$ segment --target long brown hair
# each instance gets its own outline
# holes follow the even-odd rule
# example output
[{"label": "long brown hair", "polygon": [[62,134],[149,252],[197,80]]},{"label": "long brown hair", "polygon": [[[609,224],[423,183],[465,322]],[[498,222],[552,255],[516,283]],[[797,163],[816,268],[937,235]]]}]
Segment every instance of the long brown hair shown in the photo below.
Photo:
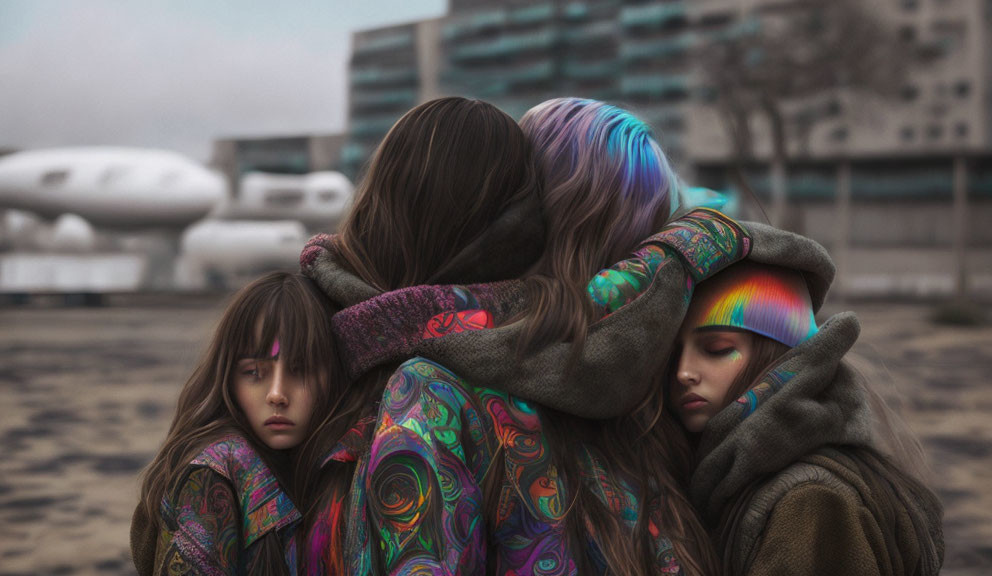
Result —
[{"label": "long brown hair", "polygon": [[[309,388],[314,401],[311,422],[333,411],[333,403],[348,387],[336,356],[336,350],[331,333],[330,320],[335,311],[331,303],[311,281],[299,274],[274,272],[252,282],[236,293],[225,310],[201,359],[180,393],[176,411],[165,441],[150,465],[143,471],[140,501],[148,518],[156,524],[160,521],[160,506],[168,491],[176,488],[189,464],[205,447],[229,433],[240,433],[252,443],[294,501],[299,500],[292,468],[312,469],[313,463],[293,463],[301,453],[298,449],[278,452],[270,449],[256,437],[235,399],[232,388],[234,370],[239,357],[265,357],[277,338],[280,342],[281,356],[288,364],[302,367],[305,385]],[[283,555],[265,553],[271,564],[264,569],[285,571]],[[282,549],[263,543],[262,550]]]},{"label": "long brown hair", "polygon": [[[647,125],[625,110],[594,100],[563,98],[542,103],[525,114],[520,124],[535,150],[535,161],[547,226],[546,250],[527,279],[530,299],[519,350],[522,355],[555,342],[572,341],[573,361],[582,348],[588,327],[595,317],[585,286],[600,270],[626,257],[639,242],[658,230],[668,218],[670,197],[678,191],[678,180]],[[686,496],[686,482],[673,471],[687,468],[688,449],[683,434],[663,409],[664,395],[659,386],[632,415],[607,421],[590,421],[542,407],[538,410],[555,460],[571,500],[565,521],[570,545],[581,573],[593,571],[593,560],[588,555],[588,533],[593,532],[611,574],[646,574],[655,573],[653,539],[649,529],[649,502],[657,502],[662,513],[651,515],[662,534],[671,540],[676,556],[688,574],[715,574],[718,564],[705,530]],[[589,453],[595,454],[605,471],[604,482],[622,478],[631,482],[638,498],[637,521],[632,532],[615,511],[609,510],[585,479]],[[498,461],[486,478],[487,521],[492,522],[492,508],[498,504],[495,484],[503,479],[502,461]]]},{"label": "long brown hair", "polygon": [[[586,550],[586,523],[592,526],[602,554],[611,574],[656,574],[656,541],[648,521],[672,544],[674,555],[687,575],[714,575],[719,573],[719,563],[707,531],[688,498],[688,483],[691,466],[691,451],[685,434],[675,418],[665,410],[663,387],[656,385],[638,408],[628,416],[604,421],[587,421],[576,427],[574,417],[553,417],[550,429],[555,446],[564,447],[559,452],[570,494],[575,494],[570,516],[565,520],[574,550]],[[606,479],[612,482],[622,479],[633,481],[638,501],[637,520],[632,533],[615,511],[608,509],[601,498],[578,476],[589,475],[575,464],[582,458],[581,450],[595,451],[606,473]],[[579,573],[595,572],[589,556],[577,553]],[[581,444],[575,442],[576,431],[585,429]],[[592,477],[592,483],[603,480]]]},{"label": "long brown hair", "polygon": [[[448,97],[430,101],[414,108],[397,121],[378,148],[363,181],[357,187],[355,203],[340,228],[340,250],[347,265],[366,282],[384,291],[433,282],[444,273],[458,254],[475,239],[482,235],[507,206],[523,196],[536,193],[528,142],[512,118],[487,102],[457,97]],[[460,278],[459,282],[484,280]]]},{"label": "long brown hair", "polygon": [[[431,101],[412,109],[391,128],[372,159],[363,181],[358,185],[355,203],[341,226],[337,244],[344,265],[370,285],[388,291],[432,282],[448,273],[462,252],[490,229],[507,208],[523,198],[537,194],[529,144],[515,121],[488,102],[451,96]],[[335,412],[325,417],[301,449],[308,461],[328,453],[353,424],[364,417],[375,416],[385,383],[398,364],[380,366],[361,376]],[[300,534],[309,534],[319,520],[318,515],[334,503],[346,500],[356,465],[334,462],[302,475],[301,491],[308,504]],[[334,569],[343,570],[341,554],[345,533],[336,530],[323,558],[304,558],[301,546],[301,566],[320,561]],[[507,278],[458,278],[465,282]]]}]

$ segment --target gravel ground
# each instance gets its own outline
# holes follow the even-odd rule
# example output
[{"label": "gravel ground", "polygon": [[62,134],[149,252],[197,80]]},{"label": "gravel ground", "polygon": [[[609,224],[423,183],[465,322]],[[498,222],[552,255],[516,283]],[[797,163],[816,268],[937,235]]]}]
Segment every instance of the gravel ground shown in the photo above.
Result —
[{"label": "gravel ground", "polygon": [[[137,496],[137,476],[163,439],[179,392],[221,310],[218,298],[187,299],[160,297],[129,301],[112,301],[104,308],[0,308],[0,536],[0,574],[133,574],[128,547],[128,527]],[[927,319],[930,309],[923,305],[856,303],[846,307],[858,311],[864,330],[855,351],[865,369],[927,448],[934,484],[945,505],[946,560],[943,575],[992,574],[992,386],[992,326],[973,328],[934,326]]]}]

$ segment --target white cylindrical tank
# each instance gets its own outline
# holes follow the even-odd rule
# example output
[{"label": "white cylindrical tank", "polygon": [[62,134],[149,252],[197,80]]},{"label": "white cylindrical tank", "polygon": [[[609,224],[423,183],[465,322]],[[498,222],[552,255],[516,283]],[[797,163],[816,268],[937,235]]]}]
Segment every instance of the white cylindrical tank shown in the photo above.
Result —
[{"label": "white cylindrical tank", "polygon": [[285,219],[297,220],[314,229],[329,230],[342,218],[349,206],[354,192],[351,182],[342,174],[330,170],[302,175],[291,175],[256,172],[247,173],[241,177],[238,196],[218,208],[213,214],[215,218],[230,219],[275,220]]},{"label": "white cylindrical tank", "polygon": [[53,225],[50,248],[57,252],[68,253],[78,253],[91,251],[95,248],[96,240],[96,234],[92,226],[80,216],[73,214],[63,214],[56,219]]},{"label": "white cylindrical tank", "polygon": [[307,200],[310,206],[331,218],[335,220],[339,219],[343,216],[349,205],[354,193],[354,189],[350,180],[339,172],[327,171],[310,173],[306,178],[305,185]]},{"label": "white cylindrical tank", "polygon": [[240,221],[204,220],[191,226],[183,233],[180,243],[182,256],[194,260],[200,264],[214,269],[231,271],[262,267],[291,267],[296,265],[300,253],[307,239],[306,228],[298,221]]},{"label": "white cylindrical tank", "polygon": [[0,158],[0,207],[23,209],[51,219],[66,212],[76,214],[97,226],[124,229],[165,228],[179,228],[204,217],[212,208],[227,197],[227,183],[221,175],[177,153],[165,150],[106,147],[81,147],[22,151]]}]

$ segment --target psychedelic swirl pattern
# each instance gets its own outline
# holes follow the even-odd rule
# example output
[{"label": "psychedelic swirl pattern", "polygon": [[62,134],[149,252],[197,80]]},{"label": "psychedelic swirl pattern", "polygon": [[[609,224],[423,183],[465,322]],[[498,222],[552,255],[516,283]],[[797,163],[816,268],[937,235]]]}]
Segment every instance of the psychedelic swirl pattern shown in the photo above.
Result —
[{"label": "psychedelic swirl pattern", "polygon": [[[437,365],[422,359],[414,359],[401,365],[388,382],[380,407],[380,414],[364,477],[363,491],[366,499],[370,529],[377,537],[356,543],[370,554],[377,551],[389,574],[484,574],[486,558],[485,528],[482,518],[482,495],[479,481],[491,461],[494,445],[486,443],[478,411],[455,375]],[[465,435],[474,440],[472,450],[467,454],[461,441]],[[358,573],[366,573],[363,562]],[[378,540],[375,551],[372,547],[372,540]]]},{"label": "psychedelic swirl pattern", "polygon": [[236,496],[229,482],[209,469],[199,468],[191,471],[186,478],[181,489],[172,501],[163,503],[162,511],[163,527],[159,534],[155,563],[157,574],[201,574],[218,575],[240,573],[245,567],[250,566],[253,555],[251,550],[240,551],[238,529],[240,517]]},{"label": "psychedelic swirl pattern", "polygon": [[587,290],[593,305],[605,315],[609,315],[634,300],[646,290],[663,263],[670,261],[670,256],[663,246],[651,244],[642,247],[633,253],[632,257],[622,261],[605,270],[600,271],[587,285]]},{"label": "psychedelic swirl pattern", "polygon": [[751,244],[750,236],[735,222],[718,211],[707,208],[697,208],[680,218],[667,224],[659,233],[651,237],[645,243],[660,243],[674,249],[682,258],[687,270],[695,282],[699,282],[731,264],[745,257],[750,252]]},{"label": "psychedelic swirl pattern", "polygon": [[[626,478],[612,476],[607,472],[597,451],[591,447],[583,448],[584,466],[582,473],[583,481],[593,493],[597,494],[609,510],[623,521],[632,532],[635,528],[638,518],[638,504],[637,491]],[[646,504],[648,531],[653,540],[654,562],[657,574],[684,574],[675,556],[672,542],[660,533],[658,516],[661,512],[659,497],[653,496]],[[589,531],[587,537],[592,559],[597,566],[599,573],[605,574],[607,570],[607,561],[600,551],[593,526],[586,520],[586,526]]]},{"label": "psychedelic swirl pattern", "polygon": [[[458,378],[441,366],[418,357],[403,364],[390,380],[386,390],[368,464],[363,487],[370,529],[376,537],[356,537],[355,541],[366,557],[354,565],[353,574],[368,574],[370,566],[369,556],[378,550],[389,574],[465,574],[484,573],[487,560],[499,575],[512,576],[520,574],[575,575],[578,569],[565,532],[566,488],[553,463],[538,413],[533,405],[500,391],[477,388],[468,393]],[[594,457],[590,456],[584,478],[603,502],[631,528],[637,523],[637,490],[625,481],[610,477]],[[505,458],[505,470],[491,538],[494,557],[488,557],[481,488],[493,457]],[[681,572],[669,540],[659,533],[656,522],[649,520],[649,531],[654,536],[656,560],[660,573],[677,574]],[[589,539],[591,558],[601,557],[594,536]],[[648,512],[657,514],[657,503],[649,503]],[[361,515],[361,510],[352,510],[352,518]]]},{"label": "psychedelic swirl pattern", "polygon": [[[485,574],[487,547],[481,487],[492,460],[501,448],[506,468],[491,539],[496,557],[488,559],[500,576],[575,574],[577,569],[564,533],[565,487],[554,465],[537,411],[527,402],[495,390],[468,387],[447,369],[423,358],[414,358],[401,365],[386,386],[369,458],[359,461],[349,514],[348,551],[352,574],[369,574],[374,557],[382,557],[385,571],[391,574]],[[669,250],[674,247],[692,271],[685,296],[687,302],[693,279],[705,277],[747,254],[751,243],[743,230],[717,212],[697,209],[644,243],[632,257],[598,274],[587,287],[599,314],[606,316],[645,293],[660,268],[673,261]],[[437,315],[424,327],[423,338],[490,326],[470,291],[456,286],[455,311],[463,316]],[[603,472],[589,472],[602,486],[596,493],[628,522],[636,522],[636,500],[629,484],[609,480]],[[655,541],[657,565],[662,573],[680,573],[670,542],[658,533],[656,521],[648,524]],[[712,229],[724,234],[719,241],[708,241],[706,250],[686,245],[685,239]],[[661,509],[655,498],[646,503],[650,515]],[[593,539],[590,556],[600,554]]]},{"label": "psychedelic swirl pattern", "polygon": [[742,405],[743,409],[740,418],[742,420],[753,414],[756,409],[769,397],[779,390],[790,380],[795,376],[796,372],[779,368],[770,372],[763,378],[761,382],[753,387],[736,400],[737,403]]},{"label": "psychedelic swirl pattern", "polygon": [[[298,534],[294,542],[305,547],[307,573],[315,575],[346,574],[347,560],[354,560],[345,552],[352,549],[347,547],[345,538],[354,536],[348,531],[364,528],[364,517],[360,510],[356,516],[352,503],[356,500],[361,500],[362,495],[355,490],[355,485],[338,488],[320,508],[307,535]],[[359,419],[342,437],[326,456],[321,464],[322,469],[328,466],[345,466],[350,478],[354,478],[354,463],[361,461],[371,440],[376,417],[371,415]]]},{"label": "psychedelic swirl pattern", "polygon": [[542,432],[540,418],[534,406],[523,400],[496,390],[477,388],[473,390],[484,406],[490,429],[494,431],[503,450],[505,469],[492,537],[496,545],[497,558],[489,560],[495,563],[497,575],[527,574],[551,575],[576,573],[576,567],[568,549],[565,531],[565,487],[552,460],[546,437]]},{"label": "psychedelic swirl pattern", "polygon": [[697,208],[686,215],[666,225],[660,232],[645,240],[629,258],[599,272],[590,282],[587,287],[590,298],[595,307],[605,316],[632,302],[647,290],[661,267],[672,261],[673,252],[678,253],[689,272],[689,281],[686,297],[690,295],[693,284],[707,278],[747,255],[750,251],[750,239],[744,230],[720,213],[709,209]]},{"label": "psychedelic swirl pattern", "polygon": [[245,572],[252,564],[257,554],[256,540],[273,530],[284,530],[282,537],[289,567],[295,568],[295,557],[289,544],[295,526],[301,516],[277,482],[274,476],[251,445],[242,436],[232,435],[210,445],[190,463],[190,471],[171,496],[167,495],[162,502],[163,529],[160,535],[156,563],[161,573],[232,574]]},{"label": "psychedelic swirl pattern", "polygon": [[452,286],[452,292],[455,298],[455,310],[444,311],[436,315],[429,320],[422,334],[423,338],[434,338],[466,331],[493,328],[495,324],[493,315],[489,311],[482,309],[478,301],[469,289],[461,286]]}]

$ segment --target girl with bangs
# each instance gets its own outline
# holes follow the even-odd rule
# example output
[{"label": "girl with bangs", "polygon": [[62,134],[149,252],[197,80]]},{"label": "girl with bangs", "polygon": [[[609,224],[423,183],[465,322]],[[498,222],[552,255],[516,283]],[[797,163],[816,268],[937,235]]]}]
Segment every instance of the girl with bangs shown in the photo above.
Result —
[{"label": "girl with bangs", "polygon": [[[527,155],[526,176],[512,188],[500,173],[475,181],[438,176],[443,166],[473,167],[480,154],[466,150],[472,142],[493,132],[476,129],[449,132],[447,121],[418,136],[395,126],[378,150],[339,236],[315,236],[301,255],[301,269],[343,308],[331,322],[346,372],[365,389],[382,395],[372,427],[346,441],[347,457],[330,456],[319,481],[326,489],[311,531],[325,537],[312,553],[335,573],[501,574],[656,573],[712,574],[715,562],[705,534],[682,493],[685,484],[668,470],[669,460],[684,457],[675,426],[668,437],[660,393],[650,394],[652,378],[661,369],[681,321],[693,285],[746,255],[751,238],[739,225],[717,212],[699,209],[665,225],[678,182],[647,126],[623,110],[592,100],[560,99],[540,105],[525,116],[504,153],[534,148],[534,166]],[[450,99],[422,105],[408,116],[443,107],[484,106],[478,102]],[[477,209],[509,189],[513,195],[481,221]],[[340,428],[322,435],[328,448],[345,432]],[[329,526],[343,508],[348,525]],[[332,471],[348,464],[355,478]]]},{"label": "girl with bangs", "polygon": [[943,560],[942,509],[937,497],[917,477],[922,470],[922,450],[867,381],[844,357],[858,337],[860,326],[852,312],[837,314],[818,326],[813,313],[821,306],[835,269],[824,249],[812,241],[792,234],[774,249],[756,248],[749,257],[699,285],[682,326],[666,384],[670,409],[690,434],[695,452],[690,487],[691,496],[714,536],[725,573],[754,575],[809,574],[937,575]]},{"label": "girl with bangs", "polygon": [[338,367],[329,322],[334,310],[329,300],[306,278],[298,274],[272,273],[253,282],[236,293],[220,320],[204,356],[181,391],[175,415],[162,448],[144,472],[140,500],[132,524],[132,555],[139,574],[287,574],[295,571],[292,535],[301,515],[293,503],[303,497],[301,475],[317,467],[300,448],[326,414],[334,414],[338,400],[345,394],[348,386]]}]

